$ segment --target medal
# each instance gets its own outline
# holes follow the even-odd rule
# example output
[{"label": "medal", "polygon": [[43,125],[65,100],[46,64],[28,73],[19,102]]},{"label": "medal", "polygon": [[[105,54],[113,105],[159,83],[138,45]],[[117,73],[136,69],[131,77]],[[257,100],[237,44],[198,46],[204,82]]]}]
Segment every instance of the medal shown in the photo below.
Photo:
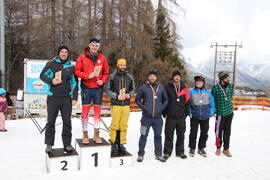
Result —
[{"label": "medal", "polygon": [[153,98],[155,99],[159,98],[157,96],[158,88],[159,90],[159,84],[157,87],[155,92],[154,88],[150,85],[151,88],[153,93]]},{"label": "medal", "polygon": [[100,63],[102,61],[99,60],[96,62]]},{"label": "medal", "polygon": [[218,84],[223,93],[225,98],[224,98],[226,102],[228,100],[227,93],[228,95],[228,90],[229,90],[227,86],[226,91],[226,93],[224,90],[218,82]]},{"label": "medal", "polygon": [[179,100],[181,99],[177,98],[177,102],[181,101]]},{"label": "medal", "polygon": [[177,88],[175,82],[174,85],[177,98],[178,99],[176,99],[178,103],[180,100],[178,95],[180,91],[180,82],[178,85],[178,90]]},{"label": "medal", "polygon": [[199,103],[202,104],[202,100],[200,100]]}]

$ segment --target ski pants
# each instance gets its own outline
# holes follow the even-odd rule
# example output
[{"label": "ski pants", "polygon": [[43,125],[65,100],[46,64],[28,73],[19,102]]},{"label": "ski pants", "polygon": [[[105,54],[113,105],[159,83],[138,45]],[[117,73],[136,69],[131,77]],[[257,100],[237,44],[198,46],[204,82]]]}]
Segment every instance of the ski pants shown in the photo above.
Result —
[{"label": "ski pants", "polygon": [[208,138],[209,122],[209,118],[205,120],[202,120],[194,116],[193,115],[190,121],[190,127],[189,144],[189,148],[194,149],[196,149],[196,142],[197,138],[198,126],[200,126],[200,136],[198,146],[199,149],[202,149],[206,147],[206,142]]},{"label": "ski pants", "polygon": [[176,131],[177,138],[175,146],[176,155],[179,155],[184,153],[184,143],[186,127],[186,120],[185,122],[186,116],[184,116],[180,118],[168,118],[166,119],[165,128],[165,138],[164,149],[163,153],[166,154],[171,155],[173,148],[173,144],[174,132]]},{"label": "ski pants", "polygon": [[231,130],[231,125],[233,117],[233,113],[231,114],[223,117],[219,115],[217,115],[215,126],[216,142],[216,147],[220,149],[223,142],[224,151],[225,150],[229,149],[230,140]]},{"label": "ski pants", "polygon": [[110,141],[113,143],[115,143],[117,132],[119,129],[120,133],[120,144],[126,144],[126,139],[128,124],[128,120],[130,112],[130,106],[117,106],[113,105],[111,108],[111,112],[112,120],[110,127]]},{"label": "ski pants", "polygon": [[64,97],[60,97],[48,96],[47,99],[47,105],[48,121],[46,125],[45,138],[45,144],[52,145],[54,145],[55,135],[55,124],[59,111],[61,112],[62,119],[63,123],[62,134],[62,140],[64,147],[71,145],[71,140],[72,134],[71,130],[72,130],[71,120],[72,102],[71,98],[70,96]]}]

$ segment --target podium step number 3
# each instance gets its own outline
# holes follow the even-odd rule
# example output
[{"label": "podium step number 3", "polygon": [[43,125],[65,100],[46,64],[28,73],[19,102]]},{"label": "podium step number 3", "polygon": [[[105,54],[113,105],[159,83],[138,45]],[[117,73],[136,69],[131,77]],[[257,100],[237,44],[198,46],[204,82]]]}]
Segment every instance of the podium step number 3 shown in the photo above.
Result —
[{"label": "podium step number 3", "polygon": [[78,154],[75,150],[71,153],[66,153],[63,148],[56,148],[58,149],[53,149],[53,153],[49,154],[46,153],[46,165],[47,173],[52,172],[71,171],[78,170],[78,162],[79,158]]}]

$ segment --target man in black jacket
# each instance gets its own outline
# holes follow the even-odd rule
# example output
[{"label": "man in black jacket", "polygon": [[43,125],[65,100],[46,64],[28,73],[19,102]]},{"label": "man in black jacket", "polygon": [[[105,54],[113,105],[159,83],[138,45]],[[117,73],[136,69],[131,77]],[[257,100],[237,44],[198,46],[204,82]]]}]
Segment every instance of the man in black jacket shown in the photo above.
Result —
[{"label": "man in black jacket", "polygon": [[140,87],[137,94],[135,101],[138,106],[143,110],[141,121],[141,134],[139,142],[139,148],[137,161],[142,163],[145,152],[144,151],[150,127],[152,127],[154,134],[155,153],[156,159],[162,162],[166,161],[162,155],[162,137],[161,135],[163,126],[163,122],[162,115],[168,103],[168,96],[164,86],[158,83],[158,77],[157,70],[149,70],[148,82]]},{"label": "man in black jacket", "polygon": [[130,112],[130,97],[134,96],[135,88],[135,83],[133,78],[131,74],[126,71],[126,59],[118,59],[117,64],[117,69],[109,76],[109,80],[106,86],[106,94],[111,97],[111,112],[112,120],[110,128],[110,141],[112,145],[111,154],[126,154],[126,150],[124,146],[126,143],[126,137],[128,125],[128,120]]},{"label": "man in black jacket", "polygon": [[78,95],[77,90],[77,81],[73,73],[74,71],[74,67],[68,59],[69,54],[69,50],[67,46],[60,46],[58,50],[58,55],[46,64],[40,75],[41,80],[49,85],[49,89],[47,99],[47,105],[48,121],[46,125],[45,137],[46,151],[48,153],[52,153],[52,146],[54,145],[55,133],[55,122],[57,117],[60,110],[62,116],[63,124],[62,135],[62,139],[65,151],[70,152],[74,151],[71,145],[71,139],[72,135],[71,130],[72,129],[71,122],[71,117],[72,105],[75,105],[77,100]]},{"label": "man in black jacket", "polygon": [[182,159],[186,159],[187,157],[184,152],[184,136],[186,129],[186,124],[185,120],[187,116],[188,111],[190,104],[190,97],[189,93],[188,86],[181,81],[181,73],[178,71],[174,71],[172,77],[172,82],[170,82],[165,86],[169,99],[168,105],[164,113],[164,117],[166,118],[165,131],[165,140],[164,149],[163,154],[164,152],[164,158],[167,159],[169,158],[172,152],[173,148],[173,142],[174,132],[176,129],[177,139],[175,147],[176,145],[176,156],[182,158]]}]

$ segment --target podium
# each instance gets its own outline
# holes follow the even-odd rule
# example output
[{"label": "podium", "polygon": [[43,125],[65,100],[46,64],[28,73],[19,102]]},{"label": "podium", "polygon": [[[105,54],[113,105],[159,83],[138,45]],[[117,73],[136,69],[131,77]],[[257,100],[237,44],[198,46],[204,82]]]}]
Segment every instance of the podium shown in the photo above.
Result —
[{"label": "podium", "polygon": [[113,168],[128,167],[133,166],[133,156],[129,153],[127,152],[126,154],[118,155],[112,155],[111,158],[110,167]]},{"label": "podium", "polygon": [[79,157],[77,152],[76,152],[74,148],[72,153],[68,153],[64,151],[64,148],[57,148],[52,150],[54,151],[50,154],[46,153],[46,167],[47,173],[53,172],[70,171],[78,170],[78,163]]},{"label": "podium", "polygon": [[100,144],[95,143],[93,139],[89,139],[89,144],[84,144],[82,143],[82,139],[76,139],[75,142],[75,149],[78,151],[79,155],[79,170],[86,170],[91,168],[100,167],[105,168],[109,168],[110,166],[111,150],[111,146],[109,142],[107,142],[103,137],[102,139],[102,143]]}]

